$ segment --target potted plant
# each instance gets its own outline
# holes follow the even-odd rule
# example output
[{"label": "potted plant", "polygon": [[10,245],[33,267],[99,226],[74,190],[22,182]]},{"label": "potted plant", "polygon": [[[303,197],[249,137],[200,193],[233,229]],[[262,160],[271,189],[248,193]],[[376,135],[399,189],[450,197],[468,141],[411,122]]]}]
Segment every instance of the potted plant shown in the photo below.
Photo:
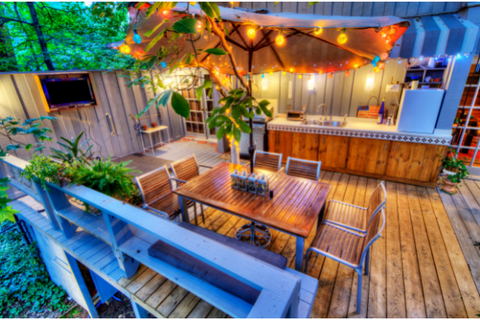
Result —
[{"label": "potted plant", "polygon": [[455,154],[453,149],[451,149],[451,155],[446,157],[443,161],[444,167],[443,171],[447,176],[443,178],[441,182],[443,186],[441,190],[449,194],[455,194],[457,191],[457,186],[463,179],[469,175],[469,173],[465,164],[463,159],[458,159],[458,152]]},{"label": "potted plant", "polygon": [[157,127],[157,123],[152,123],[152,127],[155,128]]}]

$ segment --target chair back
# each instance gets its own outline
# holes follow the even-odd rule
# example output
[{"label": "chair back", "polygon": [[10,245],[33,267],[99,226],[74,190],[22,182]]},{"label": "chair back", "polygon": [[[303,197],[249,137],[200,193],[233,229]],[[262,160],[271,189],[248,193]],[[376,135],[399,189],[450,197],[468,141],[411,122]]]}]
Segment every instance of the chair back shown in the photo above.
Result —
[{"label": "chair back", "polygon": [[386,202],[386,191],[384,183],[384,181],[382,181],[376,188],[373,193],[370,199],[366,214],[366,221],[367,225],[369,224],[372,218],[375,214],[377,212],[384,209]]},{"label": "chair back", "polygon": [[265,170],[273,172],[277,172],[281,169],[282,155],[283,154],[276,153],[272,153],[261,151],[255,151],[253,162],[254,162],[254,168]]},{"label": "chair back", "polygon": [[171,192],[171,186],[169,178],[169,174],[165,165],[155,170],[135,178],[137,184],[142,195],[144,206],[149,205],[154,202],[160,199]]},{"label": "chair back", "polygon": [[187,181],[199,175],[199,170],[197,162],[194,153],[192,155],[182,159],[170,164],[174,175],[178,179]]},{"label": "chair back", "polygon": [[380,237],[383,230],[385,226],[385,210],[382,208],[381,210],[377,210],[374,214],[367,228],[367,232],[364,241],[362,253],[360,261],[360,264],[363,264],[366,254],[371,245]]},{"label": "chair back", "polygon": [[318,181],[320,175],[321,161],[312,161],[288,157],[286,169],[286,174],[289,175]]}]

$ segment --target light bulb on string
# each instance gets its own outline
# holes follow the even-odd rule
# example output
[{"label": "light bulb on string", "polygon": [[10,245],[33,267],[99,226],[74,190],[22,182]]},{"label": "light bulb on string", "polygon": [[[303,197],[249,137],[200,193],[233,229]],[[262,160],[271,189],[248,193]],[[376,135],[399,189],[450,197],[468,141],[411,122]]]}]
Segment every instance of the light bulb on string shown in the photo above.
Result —
[{"label": "light bulb on string", "polygon": [[128,45],[124,44],[120,47],[120,50],[122,53],[129,54],[131,51],[130,47]]},{"label": "light bulb on string", "polygon": [[385,52],[386,53],[381,54],[381,60],[385,60],[384,61],[388,59],[389,55],[389,54]]},{"label": "light bulb on string", "polygon": [[280,31],[278,35],[275,40],[275,41],[278,46],[283,46],[281,45],[285,44],[285,38]]},{"label": "light bulb on string", "polygon": [[298,77],[298,79],[302,79],[303,77],[303,75],[301,73]]},{"label": "light bulb on string", "polygon": [[314,90],[314,85],[315,81],[314,76],[310,75],[307,82],[307,89],[310,91]]},{"label": "light bulb on string", "polygon": [[256,35],[256,31],[255,28],[251,27],[250,28],[249,27],[247,31],[247,35],[250,39],[254,39]]},{"label": "light bulb on string", "polygon": [[282,75],[285,75],[286,73],[286,71],[282,71]]},{"label": "light bulb on string", "polygon": [[385,64],[383,63],[379,63],[378,66],[378,68],[382,70],[383,69],[385,68]]},{"label": "light bulb on string", "polygon": [[273,75],[273,71],[270,71],[269,74],[272,75]]},{"label": "light bulb on string", "polygon": [[292,68],[290,68],[289,71],[291,73],[293,73],[294,69]]},{"label": "light bulb on string", "polygon": [[320,70],[319,73],[319,75],[322,75],[323,73],[324,72]]},{"label": "light bulb on string", "polygon": [[203,26],[201,21],[198,21],[197,26],[196,27],[197,31],[201,31],[201,30]]},{"label": "light bulb on string", "polygon": [[376,65],[373,69],[374,72],[376,73],[380,71],[380,68],[377,66]]},{"label": "light bulb on string", "polygon": [[348,38],[347,37],[345,33],[345,29],[344,28],[342,32],[337,39],[337,42],[340,44],[344,44],[346,43]]},{"label": "light bulb on string", "polygon": [[345,74],[346,77],[349,77],[350,75],[350,73],[348,69]]},{"label": "light bulb on string", "polygon": [[389,30],[389,34],[393,35],[397,33],[397,28],[393,26],[391,26]]},{"label": "light bulb on string", "polygon": [[169,10],[165,10],[162,12],[163,16],[168,17],[170,12]]},{"label": "light bulb on string", "polygon": [[141,38],[139,34],[138,34],[136,29],[134,29],[133,32],[133,41],[138,44],[141,44],[142,39]]},{"label": "light bulb on string", "polygon": [[329,79],[333,78],[333,73],[330,73],[328,76],[328,78],[331,78]]},{"label": "light bulb on string", "polygon": [[315,27],[314,33],[315,35],[319,35],[323,32],[323,28],[319,27],[317,27],[316,29]]}]

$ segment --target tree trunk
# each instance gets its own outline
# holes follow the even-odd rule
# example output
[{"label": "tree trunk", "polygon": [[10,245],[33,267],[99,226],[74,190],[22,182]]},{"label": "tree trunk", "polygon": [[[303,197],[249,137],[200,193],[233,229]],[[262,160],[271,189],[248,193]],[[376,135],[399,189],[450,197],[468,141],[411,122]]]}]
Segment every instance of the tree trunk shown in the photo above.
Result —
[{"label": "tree trunk", "polygon": [[47,45],[45,41],[43,33],[37,15],[33,2],[28,2],[26,3],[29,9],[31,15],[32,21],[33,26],[37,35],[42,52],[43,59],[49,71],[50,70],[55,70],[50,55],[48,51]]},{"label": "tree trunk", "polygon": [[[6,24],[3,24],[0,28],[0,44],[4,49],[4,51],[0,51],[0,59],[5,62],[5,66],[11,65],[10,69],[3,67],[0,63],[0,72],[11,71],[17,71],[18,69],[17,63],[12,44]],[[4,9],[0,7],[0,13],[4,16]]]}]

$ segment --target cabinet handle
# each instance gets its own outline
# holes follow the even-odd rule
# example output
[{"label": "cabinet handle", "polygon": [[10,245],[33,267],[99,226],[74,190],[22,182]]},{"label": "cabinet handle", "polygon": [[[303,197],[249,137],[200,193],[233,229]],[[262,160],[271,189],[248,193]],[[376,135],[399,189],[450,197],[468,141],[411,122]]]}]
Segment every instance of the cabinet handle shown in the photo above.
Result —
[{"label": "cabinet handle", "polygon": [[112,120],[112,117],[107,113],[106,112],[106,116],[108,120],[109,128],[111,132],[112,137],[113,136],[116,135],[116,130],[114,124]]},{"label": "cabinet handle", "polygon": [[394,152],[396,152],[397,148],[397,144],[395,144],[395,147]]}]

